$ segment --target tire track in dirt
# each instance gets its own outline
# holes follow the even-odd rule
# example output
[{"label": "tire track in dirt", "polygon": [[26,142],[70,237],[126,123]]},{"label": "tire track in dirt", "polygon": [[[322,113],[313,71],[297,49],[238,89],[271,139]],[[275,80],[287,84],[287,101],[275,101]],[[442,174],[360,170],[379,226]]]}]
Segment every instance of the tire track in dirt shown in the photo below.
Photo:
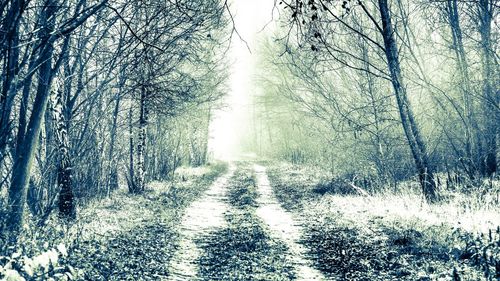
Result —
[{"label": "tire track in dirt", "polygon": [[227,222],[223,227],[204,237],[199,237],[197,243],[203,251],[198,261],[199,267],[199,280],[216,280],[239,281],[254,280],[265,281],[269,280],[280,281],[296,280],[296,273],[288,254],[288,248],[284,242],[271,236],[269,229],[265,223],[259,218],[255,212],[258,206],[256,200],[259,196],[253,170],[253,163],[243,162],[237,162],[237,170],[229,181],[227,195],[230,208],[226,211],[225,216]]},{"label": "tire track in dirt", "polygon": [[319,271],[312,267],[312,262],[306,258],[307,250],[299,242],[303,231],[297,220],[293,218],[292,214],[286,211],[281,207],[274,194],[267,176],[265,167],[255,164],[254,169],[256,177],[257,189],[260,195],[257,201],[260,204],[256,211],[257,215],[268,225],[271,232],[271,236],[284,242],[289,249],[289,258],[293,261],[297,274],[297,280],[327,280],[327,278]]},{"label": "tire track in dirt", "polygon": [[201,252],[195,242],[197,238],[209,233],[215,229],[223,227],[227,223],[223,215],[229,207],[226,201],[226,192],[229,178],[234,174],[235,166],[230,164],[228,168],[228,172],[217,179],[203,195],[189,206],[180,223],[180,240],[177,251],[172,259],[170,263],[170,275],[168,279],[173,281],[182,280],[197,280],[198,271],[196,262]]}]

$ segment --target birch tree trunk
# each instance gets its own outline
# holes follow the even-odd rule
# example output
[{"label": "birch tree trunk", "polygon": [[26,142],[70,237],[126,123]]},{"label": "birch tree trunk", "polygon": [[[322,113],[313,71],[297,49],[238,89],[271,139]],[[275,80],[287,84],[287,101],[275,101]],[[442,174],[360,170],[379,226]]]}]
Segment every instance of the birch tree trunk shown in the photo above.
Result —
[{"label": "birch tree trunk", "polygon": [[137,164],[135,184],[137,188],[137,192],[143,192],[145,185],[145,152],[147,132],[147,113],[146,102],[147,90],[142,86],[140,100],[139,129],[138,135],[137,154]]},{"label": "birch tree trunk", "polygon": [[208,155],[208,144],[210,136],[210,124],[212,116],[212,109],[209,105],[207,112],[207,116],[206,121],[204,128],[203,142],[202,151],[202,164],[206,164],[208,160],[209,162]]},{"label": "birch tree trunk", "polygon": [[58,91],[53,91],[51,95],[52,111],[53,120],[55,125],[54,132],[58,152],[57,181],[59,189],[59,200],[58,204],[60,217],[67,219],[74,219],[76,216],[76,212],[72,187],[72,171],[71,158],[69,154],[69,141],[67,125],[63,112],[62,93],[59,89]]}]

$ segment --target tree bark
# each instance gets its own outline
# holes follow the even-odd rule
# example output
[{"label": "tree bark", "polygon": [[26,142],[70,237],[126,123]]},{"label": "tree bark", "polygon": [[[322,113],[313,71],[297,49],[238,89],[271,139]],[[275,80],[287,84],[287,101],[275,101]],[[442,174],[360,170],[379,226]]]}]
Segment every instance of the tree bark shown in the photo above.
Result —
[{"label": "tree bark", "polygon": [[67,219],[74,219],[76,215],[72,185],[72,169],[71,158],[69,152],[69,139],[67,125],[63,112],[62,93],[59,89],[58,91],[53,91],[51,96],[52,110],[52,115],[55,127],[54,130],[55,139],[57,144],[58,157],[57,174],[57,182],[59,189],[59,200],[58,204],[60,217]]},{"label": "tree bark", "polygon": [[130,105],[129,114],[129,146],[129,173],[127,179],[130,194],[131,193],[136,193],[137,188],[135,182],[135,177],[134,156],[134,146],[133,125],[133,112],[132,105]]},{"label": "tree bark", "polygon": [[433,176],[434,171],[429,161],[429,157],[426,150],[426,146],[421,136],[419,128],[414,117],[403,81],[402,73],[392,24],[391,17],[387,0],[378,0],[381,16],[383,29],[382,34],[387,62],[397,103],[401,121],[405,135],[411,150],[418,173],[421,186],[425,197],[428,202],[433,202],[437,201],[436,184]]},{"label": "tree bark", "polygon": [[11,134],[11,114],[13,106],[14,98],[18,91],[19,85],[20,84],[18,75],[20,70],[19,59],[20,53],[19,48],[19,25],[21,17],[25,9],[26,5],[25,1],[19,0],[13,0],[9,9],[1,25],[0,38],[0,42],[2,42],[2,55],[4,55],[4,68],[2,71],[2,88],[0,94],[0,163],[2,162],[6,152],[8,143],[8,139]]},{"label": "tree bark", "polygon": [[465,125],[465,153],[468,160],[469,172],[468,170],[469,175],[473,178],[477,172],[481,170],[481,156],[483,153],[482,142],[478,125],[475,115],[473,104],[471,97],[473,95],[469,75],[469,67],[463,43],[462,29],[460,23],[457,0],[448,0],[446,4],[446,11],[448,15],[448,20],[450,27],[453,41],[452,48],[455,54],[457,61],[457,65],[460,75],[461,89],[464,105],[464,113],[465,117],[464,121]]},{"label": "tree bark", "polygon": [[23,223],[23,215],[26,198],[27,185],[30,175],[31,166],[33,161],[33,157],[41,127],[41,123],[46,110],[52,78],[53,78],[52,59],[54,48],[54,40],[51,34],[54,30],[55,19],[55,15],[57,8],[55,1],[48,1],[46,8],[43,10],[41,24],[42,28],[40,36],[41,41],[46,43],[42,45],[39,60],[41,63],[39,73],[37,90],[30,118],[24,139],[21,143],[20,152],[14,162],[8,200],[11,209],[8,215],[7,221],[12,241],[16,240]]},{"label": "tree bark", "polygon": [[[19,117],[18,130],[16,140],[17,140],[16,149],[16,155],[20,154],[20,149],[26,133],[28,106],[33,75],[29,75],[24,82],[23,89],[22,98],[20,106]],[[36,58],[32,58],[29,64],[28,69],[32,69],[36,62]]]},{"label": "tree bark", "polygon": [[140,100],[139,129],[138,137],[137,154],[137,170],[135,183],[139,192],[142,192],[144,190],[145,180],[145,150],[146,146],[147,114],[146,102],[147,90],[142,86]]},{"label": "tree bark", "polygon": [[485,175],[490,176],[494,175],[498,171],[497,154],[497,147],[498,125],[500,119],[498,107],[500,99],[498,90],[492,86],[497,84],[498,78],[493,67],[493,53],[491,38],[491,27],[494,4],[487,0],[480,0],[477,2],[479,13],[479,31],[481,38],[482,72],[483,78],[483,100],[485,127],[484,141],[485,147],[485,154],[483,158],[483,171]]}]

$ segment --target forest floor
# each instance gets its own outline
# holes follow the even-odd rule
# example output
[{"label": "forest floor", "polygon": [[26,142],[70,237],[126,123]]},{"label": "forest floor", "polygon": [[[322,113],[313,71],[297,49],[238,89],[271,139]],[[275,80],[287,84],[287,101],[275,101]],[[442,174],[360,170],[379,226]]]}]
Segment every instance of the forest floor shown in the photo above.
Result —
[{"label": "forest floor", "polygon": [[295,280],[326,280],[325,276],[312,266],[312,260],[306,257],[306,250],[300,242],[303,230],[292,214],[282,208],[273,193],[264,167],[248,162],[229,164],[228,170],[217,177],[211,176],[185,181],[183,187],[166,186],[162,183],[152,183],[150,192],[132,202],[122,202],[123,198],[94,208],[87,221],[82,223],[82,239],[69,248],[69,254],[60,265],[71,268],[72,276],[78,280]]},{"label": "forest floor", "polygon": [[324,178],[325,172],[315,168],[286,164],[271,164],[268,170],[269,178],[275,194],[282,206],[302,221],[304,232],[302,241],[314,262],[314,266],[332,280],[500,280],[500,186],[498,182],[487,183],[488,192],[455,190],[451,191],[439,190],[447,199],[435,205],[426,204],[418,192],[418,187],[409,183],[401,185],[398,190],[361,194],[347,183]]},{"label": "forest floor", "polygon": [[78,240],[69,250],[69,255],[63,264],[67,264],[74,268],[76,273],[76,279],[89,280],[165,280],[172,273],[169,264],[174,254],[180,246],[184,246],[180,234],[179,222],[185,215],[186,208],[193,206],[193,202],[205,193],[210,186],[218,186],[226,176],[226,165],[216,165],[211,167],[189,168],[182,168],[177,171],[174,182],[151,182],[147,191],[141,195],[117,194],[110,201],[96,202],[97,206],[88,208],[80,215],[88,220],[81,219],[82,230]]},{"label": "forest floor", "polygon": [[[325,182],[324,172],[308,167],[274,163],[258,163],[249,161],[191,169],[179,169],[173,182],[156,182],[149,184],[149,190],[141,195],[129,195],[125,192],[114,194],[111,199],[101,200],[81,210],[79,222],[66,233],[64,242],[68,245],[60,259],[37,275],[26,271],[27,258],[16,266],[26,279],[45,280],[51,277],[57,280],[324,280],[500,280],[500,255],[500,207],[485,197],[461,196],[438,205],[428,206],[418,195],[407,190],[396,193],[367,194],[363,195],[352,194],[330,182]],[[40,262],[40,255],[31,260]]]}]

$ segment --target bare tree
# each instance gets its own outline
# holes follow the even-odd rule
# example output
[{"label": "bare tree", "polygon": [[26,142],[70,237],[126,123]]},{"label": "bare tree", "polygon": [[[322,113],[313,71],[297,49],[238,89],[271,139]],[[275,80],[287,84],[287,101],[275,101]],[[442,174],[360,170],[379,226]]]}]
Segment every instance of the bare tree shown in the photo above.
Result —
[{"label": "bare tree", "polygon": [[[378,77],[387,79],[391,82],[399,113],[400,121],[417,170],[424,195],[429,202],[437,201],[436,184],[434,177],[435,169],[430,161],[425,142],[408,97],[406,85],[403,76],[398,48],[395,36],[396,32],[392,20],[392,12],[387,1],[381,0],[372,5],[364,1],[345,1],[340,5],[326,1],[310,1],[306,3],[302,1],[284,2],[285,6],[291,10],[291,19],[290,26],[294,27],[298,36],[300,44],[311,44],[311,51],[323,52],[348,67],[361,71],[367,71],[366,68],[360,68],[353,64],[348,63],[347,58],[352,61],[363,61],[363,57],[342,49],[335,48],[330,42],[335,40],[337,26],[341,27],[351,34],[351,38],[358,35],[365,40],[370,50],[377,54],[383,55],[388,73],[374,64],[370,64],[371,69],[369,73]],[[361,28],[354,23],[359,18],[364,18],[372,25],[366,25]],[[289,43],[293,34],[289,33],[286,37]]]},{"label": "bare tree", "polygon": [[[60,11],[58,1],[50,1],[46,2],[41,8],[40,13],[40,30],[38,33],[38,53],[36,61],[32,66],[38,68],[38,84],[29,120],[27,123],[26,132],[23,136],[23,141],[19,140],[18,153],[13,165],[11,182],[9,192],[9,204],[11,210],[7,219],[7,224],[12,233],[11,237],[15,238],[22,225],[27,186],[35,149],[40,131],[42,122],[46,109],[52,83],[55,73],[61,64],[62,56],[55,62],[53,60],[55,44],[61,37],[66,36],[63,41],[61,46],[62,52],[68,47],[69,41],[68,35],[80,25],[89,17],[103,7],[106,2],[102,2],[82,10],[83,2],[77,4],[73,16],[68,19],[58,27],[56,21]],[[29,72],[34,71],[29,69]]]},{"label": "bare tree", "polygon": [[485,152],[483,168],[484,174],[491,176],[496,173],[498,169],[497,157],[498,147],[497,149],[498,127],[500,119],[500,109],[499,111],[500,98],[499,89],[493,85],[498,85],[498,67],[493,66],[498,64],[496,61],[493,48],[491,27],[493,23],[493,19],[498,15],[497,11],[498,1],[494,0],[480,0],[475,2],[477,7],[478,30],[481,38],[480,43],[482,70],[482,95],[484,111],[485,127],[484,141],[485,143]]}]

